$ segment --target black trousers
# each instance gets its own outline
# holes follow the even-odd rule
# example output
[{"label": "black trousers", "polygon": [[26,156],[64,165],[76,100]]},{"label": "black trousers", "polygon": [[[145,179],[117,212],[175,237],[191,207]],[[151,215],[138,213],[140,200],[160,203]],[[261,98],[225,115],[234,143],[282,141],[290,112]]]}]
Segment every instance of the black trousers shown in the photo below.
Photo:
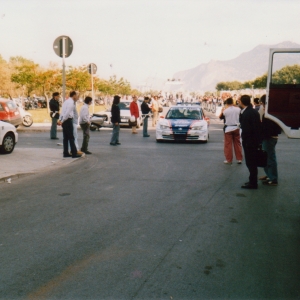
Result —
[{"label": "black trousers", "polygon": [[75,156],[77,153],[77,149],[74,142],[73,127],[73,123],[72,119],[68,119],[62,124],[63,132],[63,149],[64,147],[63,153],[64,155],[68,155],[68,144],[70,143],[71,150],[72,156]]},{"label": "black trousers", "polygon": [[249,179],[249,183],[253,185],[257,185],[258,176],[257,159],[257,147],[254,146],[250,144],[245,141],[242,142],[245,156],[246,165],[250,173]]}]

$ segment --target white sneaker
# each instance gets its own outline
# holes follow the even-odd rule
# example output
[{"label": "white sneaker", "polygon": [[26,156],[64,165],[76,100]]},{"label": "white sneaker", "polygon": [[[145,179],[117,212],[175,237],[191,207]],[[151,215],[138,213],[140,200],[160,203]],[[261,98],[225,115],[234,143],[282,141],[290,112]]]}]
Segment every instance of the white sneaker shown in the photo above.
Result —
[{"label": "white sneaker", "polygon": [[243,161],[239,160],[238,159],[237,164],[242,164],[242,162]]},{"label": "white sneaker", "polygon": [[226,159],[224,162],[224,164],[232,164],[232,162],[228,162]]}]

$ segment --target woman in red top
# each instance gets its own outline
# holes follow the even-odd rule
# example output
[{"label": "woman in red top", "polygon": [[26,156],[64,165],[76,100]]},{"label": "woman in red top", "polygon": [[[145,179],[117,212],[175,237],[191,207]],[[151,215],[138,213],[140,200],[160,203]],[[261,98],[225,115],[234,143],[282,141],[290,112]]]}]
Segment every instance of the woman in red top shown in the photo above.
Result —
[{"label": "woman in red top", "polygon": [[[137,96],[134,95],[132,98],[133,100],[130,105],[130,109],[131,117],[132,115],[133,117],[134,115],[136,122],[139,117],[139,108],[137,102]],[[137,134],[138,132],[136,130],[136,125],[134,126],[132,126],[132,134]]]}]

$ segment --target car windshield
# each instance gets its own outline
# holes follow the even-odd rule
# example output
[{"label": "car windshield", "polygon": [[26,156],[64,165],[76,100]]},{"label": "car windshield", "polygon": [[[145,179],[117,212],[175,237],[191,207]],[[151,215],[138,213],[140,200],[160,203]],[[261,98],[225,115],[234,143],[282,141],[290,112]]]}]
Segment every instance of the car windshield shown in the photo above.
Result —
[{"label": "car windshield", "polygon": [[119,106],[120,110],[129,110],[130,108],[130,102],[120,102],[118,106]]},{"label": "car windshield", "polygon": [[166,116],[166,119],[187,119],[202,120],[202,114],[199,109],[191,108],[174,108],[169,110]]},{"label": "car windshield", "polygon": [[9,109],[11,110],[15,110],[17,108],[15,103],[11,101],[9,101],[6,103]]}]

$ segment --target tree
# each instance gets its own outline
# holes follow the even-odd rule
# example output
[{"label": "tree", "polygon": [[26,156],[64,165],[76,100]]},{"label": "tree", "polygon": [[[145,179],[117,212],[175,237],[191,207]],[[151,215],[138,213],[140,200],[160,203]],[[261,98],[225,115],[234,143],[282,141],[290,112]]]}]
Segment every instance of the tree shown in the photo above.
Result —
[{"label": "tree", "polygon": [[22,58],[22,57],[19,57],[15,58],[11,58],[11,62],[16,64],[15,71],[15,72],[11,74],[11,81],[17,84],[18,87],[25,87],[27,91],[27,96],[29,97],[32,92],[38,87],[37,82],[37,74],[39,65],[34,63],[35,62],[28,60]]},{"label": "tree", "polygon": [[266,88],[267,84],[267,74],[265,74],[261,76],[256,78],[256,79],[251,82],[254,87],[257,88]]},{"label": "tree", "polygon": [[292,66],[287,66],[275,72],[272,76],[272,83],[279,84],[292,84],[296,83],[300,84],[300,66],[296,64]]}]

